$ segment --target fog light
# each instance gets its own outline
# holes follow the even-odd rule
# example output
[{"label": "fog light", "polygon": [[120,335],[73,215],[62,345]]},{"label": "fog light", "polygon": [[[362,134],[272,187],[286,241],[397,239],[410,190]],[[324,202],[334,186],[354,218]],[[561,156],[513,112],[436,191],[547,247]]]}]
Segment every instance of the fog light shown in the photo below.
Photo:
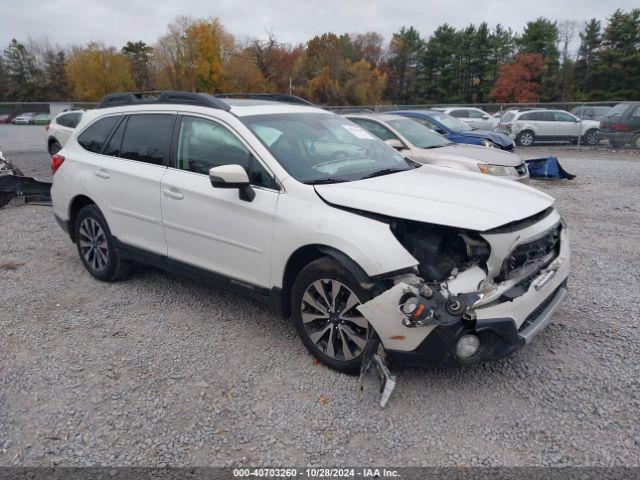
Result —
[{"label": "fog light", "polygon": [[480,341],[478,337],[474,335],[463,335],[458,341],[456,345],[456,354],[458,358],[464,360],[470,358],[478,352],[480,345]]}]

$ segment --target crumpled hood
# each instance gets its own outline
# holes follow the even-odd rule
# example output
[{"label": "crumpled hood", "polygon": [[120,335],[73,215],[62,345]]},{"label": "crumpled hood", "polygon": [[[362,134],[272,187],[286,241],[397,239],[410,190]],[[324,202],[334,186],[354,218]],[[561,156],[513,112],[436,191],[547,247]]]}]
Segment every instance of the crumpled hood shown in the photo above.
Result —
[{"label": "crumpled hood", "polygon": [[397,218],[480,231],[484,231],[531,216],[551,206],[554,202],[553,198],[537,190],[519,183],[463,171],[426,165],[416,169],[359,181],[314,186],[317,192],[327,203]]},{"label": "crumpled hood", "polygon": [[488,139],[497,144],[503,147],[507,147],[513,144],[513,141],[506,135],[501,133],[488,131],[478,130],[474,130],[470,131],[462,131],[456,132],[458,136]]},{"label": "crumpled hood", "polygon": [[472,158],[475,163],[486,163],[496,165],[513,167],[521,164],[524,161],[516,154],[495,148],[490,148],[476,145],[458,144],[451,144],[443,147],[430,149],[423,149],[421,152],[425,158],[431,158],[441,160],[447,160],[459,162],[467,161]]}]

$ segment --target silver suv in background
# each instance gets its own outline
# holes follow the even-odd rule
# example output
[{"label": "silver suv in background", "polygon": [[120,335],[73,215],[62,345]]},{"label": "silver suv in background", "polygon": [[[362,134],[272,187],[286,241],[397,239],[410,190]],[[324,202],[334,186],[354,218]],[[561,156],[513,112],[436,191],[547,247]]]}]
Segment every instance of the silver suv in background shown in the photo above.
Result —
[{"label": "silver suv in background", "polygon": [[479,130],[493,131],[497,128],[499,122],[497,118],[493,117],[486,112],[478,108],[472,107],[448,107],[446,108],[435,108],[435,110],[440,110],[462,121],[472,127]]},{"label": "silver suv in background", "polygon": [[517,155],[503,150],[476,145],[458,144],[451,141],[415,120],[398,115],[390,114],[372,114],[362,113],[344,115],[350,120],[356,123],[397,150],[405,156],[414,161],[425,164],[462,170],[494,176],[505,179],[525,182],[529,180],[529,174],[525,162]]},{"label": "silver suv in background", "polygon": [[529,146],[539,141],[567,141],[595,146],[599,141],[598,135],[599,121],[583,120],[563,110],[548,110],[537,109],[535,110],[513,110],[505,113],[500,120],[499,130],[508,135],[520,146]]}]

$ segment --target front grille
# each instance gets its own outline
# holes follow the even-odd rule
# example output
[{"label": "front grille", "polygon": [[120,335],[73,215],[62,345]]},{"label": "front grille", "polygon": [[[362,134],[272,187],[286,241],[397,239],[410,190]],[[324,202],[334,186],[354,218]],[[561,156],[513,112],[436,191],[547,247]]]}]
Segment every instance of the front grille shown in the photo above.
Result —
[{"label": "front grille", "polygon": [[515,167],[515,169],[519,176],[522,176],[526,174],[527,172],[527,167],[525,163],[523,163]]},{"label": "front grille", "polygon": [[520,333],[530,326],[535,323],[543,312],[551,303],[557,295],[562,285],[561,285],[531,313],[527,317],[518,330],[519,334]]},{"label": "front grille", "polygon": [[550,229],[541,236],[528,242],[518,245],[504,262],[499,277],[499,281],[507,280],[525,274],[530,274],[542,268],[548,264],[559,254],[560,248],[560,239],[562,226],[559,222],[557,225]]}]

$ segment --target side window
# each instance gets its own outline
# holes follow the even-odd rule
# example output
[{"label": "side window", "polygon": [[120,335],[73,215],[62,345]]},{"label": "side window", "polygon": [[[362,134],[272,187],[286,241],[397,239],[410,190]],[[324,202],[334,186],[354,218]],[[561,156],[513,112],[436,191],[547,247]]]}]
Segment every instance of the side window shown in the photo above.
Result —
[{"label": "side window", "polygon": [[252,184],[269,188],[276,189],[277,187],[272,177],[237,137],[225,127],[213,121],[196,117],[184,116],[181,123],[177,151],[177,162],[180,169],[202,174],[208,175],[210,168],[224,165],[237,164],[245,168]]},{"label": "side window", "polygon": [[65,114],[67,115],[62,115],[56,118],[56,123],[59,125],[66,127],[70,127],[71,126],[70,115],[72,114]]},{"label": "side window", "polygon": [[71,113],[66,116],[68,119],[69,125],[67,125],[71,128],[75,128],[79,123],[82,117],[82,113]]},{"label": "side window", "polygon": [[536,112],[536,119],[542,121],[548,121],[552,122],[555,121],[555,116],[553,112]]},{"label": "side window", "polygon": [[524,114],[520,115],[519,120],[524,121],[532,120],[536,120],[535,115],[536,114],[530,113],[522,113]]},{"label": "side window", "polygon": [[124,134],[120,151],[120,157],[128,159],[156,165],[166,165],[168,157],[168,148],[172,129],[175,119],[175,115],[159,114],[136,114],[129,116]]},{"label": "side window", "polygon": [[636,110],[632,112],[631,116],[634,118],[640,118],[640,106],[639,106],[634,109]]},{"label": "side window", "polygon": [[399,139],[396,135],[387,128],[377,122],[369,120],[357,118],[350,119],[367,130],[374,135],[382,140],[386,140]]},{"label": "side window", "polygon": [[454,117],[459,118],[469,118],[470,116],[468,111],[463,109],[455,109],[457,110],[453,110],[449,113]]},{"label": "side window", "polygon": [[469,110],[467,111],[470,119],[471,118],[483,119],[485,115],[482,111],[478,110]]},{"label": "side window", "polygon": [[125,118],[119,124],[109,140],[103,151],[104,155],[116,156],[120,156],[120,151],[125,129],[127,123],[127,119]]},{"label": "side window", "polygon": [[555,121],[562,122],[573,122],[576,120],[571,115],[565,112],[554,112],[555,120]]},{"label": "side window", "polygon": [[109,134],[121,117],[120,115],[116,115],[103,118],[94,123],[81,133],[78,139],[78,143],[85,149],[94,153],[100,153],[101,149]]}]

